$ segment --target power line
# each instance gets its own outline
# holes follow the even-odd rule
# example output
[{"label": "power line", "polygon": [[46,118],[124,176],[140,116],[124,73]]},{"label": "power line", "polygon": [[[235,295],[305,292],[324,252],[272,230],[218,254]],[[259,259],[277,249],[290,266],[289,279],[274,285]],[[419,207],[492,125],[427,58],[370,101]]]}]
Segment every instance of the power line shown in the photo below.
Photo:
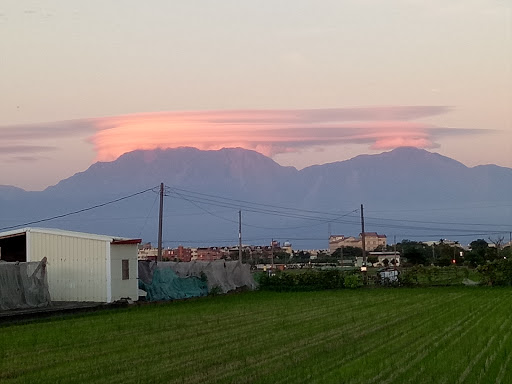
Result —
[{"label": "power line", "polygon": [[389,221],[408,222],[417,223],[430,224],[453,225],[478,226],[491,226],[498,227],[509,226],[506,224],[493,224],[477,223],[473,223],[451,222],[447,222],[425,221],[412,220],[402,219],[391,219],[387,218],[371,217],[367,217],[367,218],[376,220]]},{"label": "power line", "polygon": [[218,218],[234,223],[238,223],[236,221],[225,218],[221,216],[217,215],[206,209],[197,204],[193,201],[187,198],[175,191],[173,192],[183,199],[187,201],[192,204],[198,208],[211,215]]},{"label": "power line", "polygon": [[[301,209],[299,208],[281,206],[268,204],[251,202],[250,201],[230,198],[223,197],[221,196],[208,194],[197,192],[175,187],[169,187],[174,191],[178,190],[187,193],[202,196],[209,198],[224,200],[228,202],[233,201],[231,202],[242,203],[250,205],[266,207],[275,208],[283,210],[299,211],[301,212],[314,213],[326,215],[337,215],[337,214],[329,212],[322,211]],[[204,199],[210,201],[216,201],[214,200],[208,199]]]},{"label": "power line", "polygon": [[[233,199],[212,195],[195,192],[178,188],[172,188],[174,194],[192,203],[202,210],[206,210],[199,204],[205,204],[227,208],[238,209],[244,208],[244,211],[249,212],[290,218],[316,221],[320,222],[312,225],[289,227],[268,227],[252,225],[247,223],[244,225],[257,228],[273,230],[283,230],[301,228],[313,226],[323,223],[335,222],[353,225],[359,224],[355,221],[340,220],[341,218],[350,215],[356,211],[332,218],[333,213],[299,209],[268,204],[264,204],[249,202],[245,200]],[[502,227],[506,225],[475,223],[465,223],[443,222],[411,220],[389,219],[375,217],[370,219],[378,220],[382,222],[368,221],[369,226],[411,230],[444,232],[444,234],[461,235],[469,232],[472,236],[476,229],[458,228],[443,228],[442,226],[448,225],[471,226],[483,226]],[[397,222],[427,224],[437,224],[437,226],[417,226],[394,224]],[[177,192],[177,189],[193,195],[186,198],[181,194]],[[298,212],[306,212],[324,215],[323,217],[316,215],[303,214]],[[220,216],[212,215],[228,221],[235,222]],[[495,233],[496,229],[493,230],[485,233]],[[381,223],[386,221],[395,223]],[[274,209],[268,209],[267,207],[276,208]],[[205,211],[211,214],[208,210]]]},{"label": "power line", "polygon": [[140,238],[145,227],[152,212],[158,198],[158,195],[156,195],[152,205],[146,217],[143,225],[140,231],[139,232],[139,236]]},{"label": "power line", "polygon": [[412,209],[399,209],[377,210],[371,210],[374,212],[384,213],[389,212],[414,212],[437,211],[457,210],[480,209],[499,208],[508,207],[512,207],[512,204],[493,205],[479,206],[473,206],[468,204],[468,206],[464,206],[454,207],[453,206],[441,208],[434,208]]},{"label": "power line", "polygon": [[29,222],[12,226],[0,228],[0,232],[1,231],[32,225],[61,218],[81,213],[98,208],[131,198],[135,196],[140,195],[149,191],[151,191],[155,188],[150,188],[145,190],[126,196],[107,202],[89,207],[59,215]]},{"label": "power line", "polygon": [[[309,211],[331,216],[338,215],[337,217],[322,217],[281,211],[255,207],[231,203],[228,201],[221,201],[193,196],[189,196],[185,197],[177,192],[175,190],[173,193],[178,196],[177,198],[183,199],[192,203],[192,202],[200,204],[207,204],[227,208],[237,209],[242,209],[247,212],[265,214],[284,217],[320,221],[325,222],[338,220],[339,214],[335,213],[330,213],[315,211]],[[292,211],[295,208],[281,207],[281,209]],[[297,211],[306,211],[308,210],[295,209]],[[343,216],[353,213],[352,211]],[[250,203],[254,205],[260,205],[255,203]],[[269,206],[265,204],[260,204],[263,206]]]},{"label": "power line", "polygon": [[[236,221],[229,219],[213,213],[200,205],[201,204],[206,204],[228,208],[237,209],[243,208],[244,212],[249,212],[283,217],[319,221],[319,222],[311,225],[307,225],[287,227],[271,227],[261,226],[245,223],[244,226],[262,229],[271,229],[280,230],[304,228],[318,225],[329,222],[338,222],[340,218],[345,217],[358,211],[358,208],[345,214],[327,218],[323,217],[296,214],[246,206],[242,206],[226,202],[209,199],[194,197],[186,197],[175,190],[171,193],[173,193],[180,198],[189,202],[198,208],[215,217],[231,222],[236,223]],[[250,203],[254,205],[269,206],[268,204],[262,204]],[[318,211],[314,211],[297,209],[297,211],[320,212]],[[294,208],[280,207],[291,211]],[[330,215],[334,215],[337,213],[327,213]]]}]

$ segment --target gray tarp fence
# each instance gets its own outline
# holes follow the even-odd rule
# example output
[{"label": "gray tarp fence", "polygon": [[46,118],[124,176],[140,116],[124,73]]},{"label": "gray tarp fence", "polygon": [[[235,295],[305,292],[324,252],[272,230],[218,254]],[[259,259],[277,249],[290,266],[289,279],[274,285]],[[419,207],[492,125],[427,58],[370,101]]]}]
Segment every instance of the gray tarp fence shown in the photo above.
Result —
[{"label": "gray tarp fence", "polygon": [[48,286],[46,271],[46,257],[41,262],[0,262],[0,310],[25,309],[30,308],[45,307],[51,305],[51,301]]},{"label": "gray tarp fence", "polygon": [[[139,278],[142,290],[144,284],[151,284],[153,280],[153,275],[156,270],[172,270],[180,279],[195,278],[200,279],[206,277],[208,290],[217,289],[224,293],[243,287],[253,289],[257,286],[250,272],[250,266],[246,264],[242,264],[237,261],[230,261],[218,260],[216,261],[202,261],[180,262],[157,262],[139,261]],[[163,274],[159,273],[158,277],[160,280]],[[172,284],[175,284],[172,278]]]}]

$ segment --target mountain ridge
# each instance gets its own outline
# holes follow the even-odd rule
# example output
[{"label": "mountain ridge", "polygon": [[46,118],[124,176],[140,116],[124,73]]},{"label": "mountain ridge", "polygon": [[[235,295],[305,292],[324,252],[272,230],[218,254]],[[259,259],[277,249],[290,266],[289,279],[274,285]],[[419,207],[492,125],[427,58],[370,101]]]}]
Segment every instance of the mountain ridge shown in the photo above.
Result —
[{"label": "mountain ridge", "polygon": [[[237,229],[237,212],[242,209],[250,238],[316,239],[311,244],[326,243],[326,225],[331,222],[333,231],[357,235],[360,231],[358,216],[350,215],[344,219],[329,220],[355,210],[364,202],[367,212],[387,211],[384,222],[368,221],[368,228],[391,235],[424,237],[438,239],[437,235],[459,237],[471,234],[471,223],[486,222],[507,225],[512,217],[512,169],[491,165],[469,167],[449,157],[416,148],[401,148],[375,155],[362,155],[346,160],[298,169],[284,166],[257,152],[238,148],[204,151],[189,146],[175,149],[141,150],[130,152],[111,162],[97,162],[87,169],[39,192],[29,192],[13,187],[0,187],[0,228],[93,206],[156,187],[162,182],[168,187],[165,208],[171,244],[187,241],[197,244],[210,244],[216,239],[230,238]],[[149,192],[126,200],[60,220],[47,221],[45,225],[87,232],[108,233],[154,240],[155,222],[148,219],[154,216],[157,194]],[[406,220],[456,222],[469,223],[462,229],[443,227],[436,233],[427,225],[416,228],[392,222],[402,218]],[[398,213],[408,210],[422,212],[416,216]],[[455,210],[454,205],[478,208]],[[480,206],[494,206],[499,208],[484,210]],[[311,226],[310,230],[292,229]],[[286,211],[270,207],[288,207]],[[504,227],[488,227],[488,231]],[[308,211],[325,212],[314,215]]]}]

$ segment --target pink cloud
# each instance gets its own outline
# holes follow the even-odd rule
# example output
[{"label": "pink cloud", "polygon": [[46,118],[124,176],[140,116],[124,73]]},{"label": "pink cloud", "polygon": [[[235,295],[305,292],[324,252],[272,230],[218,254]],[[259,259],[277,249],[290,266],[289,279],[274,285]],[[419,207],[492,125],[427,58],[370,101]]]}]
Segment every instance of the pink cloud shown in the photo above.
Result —
[{"label": "pink cloud", "polygon": [[380,150],[384,150],[393,149],[399,147],[404,147],[404,146],[421,148],[426,149],[431,149],[439,146],[427,138],[417,137],[395,137],[393,138],[386,138],[378,139],[375,143],[370,146],[371,149]]},{"label": "pink cloud", "polygon": [[[127,152],[138,149],[170,148],[188,146],[204,149],[220,149],[226,147],[241,147],[258,151],[268,156],[289,152],[297,152],[304,148],[347,143],[367,144],[371,149],[390,149],[400,146],[415,146],[421,148],[435,148],[435,127],[419,122],[410,120],[449,112],[449,107],[435,106],[390,107],[287,110],[189,111],[130,115],[93,119],[96,132],[91,139],[97,153],[97,159],[105,161],[112,160]],[[450,134],[450,128],[444,128],[443,135]]]},{"label": "pink cloud", "polygon": [[171,148],[188,146],[203,149],[220,149],[226,147],[239,147],[255,150],[268,156],[291,152],[298,152],[307,148],[318,150],[328,145],[347,144],[363,144],[372,149],[391,149],[401,146],[413,146],[426,149],[437,147],[439,138],[448,136],[478,134],[483,130],[437,127],[415,120],[449,112],[451,108],[443,106],[397,106],[393,107],[372,107],[284,110],[183,111],[137,114],[17,126],[0,127],[4,140],[8,140],[10,155],[26,152],[23,145],[40,137],[54,138],[90,135],[88,141],[94,145],[96,160],[105,161],[113,160],[127,152],[139,149]]}]

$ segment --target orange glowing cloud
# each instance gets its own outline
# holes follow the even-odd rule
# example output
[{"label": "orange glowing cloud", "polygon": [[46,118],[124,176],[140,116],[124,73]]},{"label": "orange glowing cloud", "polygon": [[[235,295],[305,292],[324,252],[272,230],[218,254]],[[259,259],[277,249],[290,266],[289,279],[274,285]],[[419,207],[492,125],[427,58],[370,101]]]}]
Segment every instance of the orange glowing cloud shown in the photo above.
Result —
[{"label": "orange glowing cloud", "polygon": [[281,153],[298,151],[307,147],[316,147],[344,143],[356,143],[367,144],[374,149],[388,149],[400,146],[414,146],[422,148],[432,148],[436,146],[433,131],[436,127],[409,120],[436,115],[448,112],[450,108],[437,106],[353,108],[298,110],[257,110],[168,112],[132,115],[92,119],[96,132],[91,140],[95,146],[98,160],[106,161],[114,159],[127,152],[139,149],[171,148],[189,146],[201,149],[218,149],[226,147],[240,147],[255,150],[269,156]]},{"label": "orange glowing cloud", "polygon": [[[138,114],[18,126],[1,127],[3,140],[9,145],[9,156],[24,155],[22,145],[40,145],[33,140],[89,136],[88,141],[94,145],[96,160],[105,161],[114,160],[124,153],[140,149],[145,150],[184,147],[195,147],[203,150],[230,147],[240,147],[254,150],[269,156],[312,148],[318,150],[330,145],[345,144],[363,144],[372,149],[386,150],[402,146],[412,146],[428,149],[439,147],[439,139],[448,136],[489,133],[489,130],[436,127],[416,120],[446,113],[451,109],[441,106],[396,106],[390,107],[345,108],[284,110],[191,111]],[[0,156],[5,149],[0,148]],[[47,151],[55,149],[48,147]]]}]

